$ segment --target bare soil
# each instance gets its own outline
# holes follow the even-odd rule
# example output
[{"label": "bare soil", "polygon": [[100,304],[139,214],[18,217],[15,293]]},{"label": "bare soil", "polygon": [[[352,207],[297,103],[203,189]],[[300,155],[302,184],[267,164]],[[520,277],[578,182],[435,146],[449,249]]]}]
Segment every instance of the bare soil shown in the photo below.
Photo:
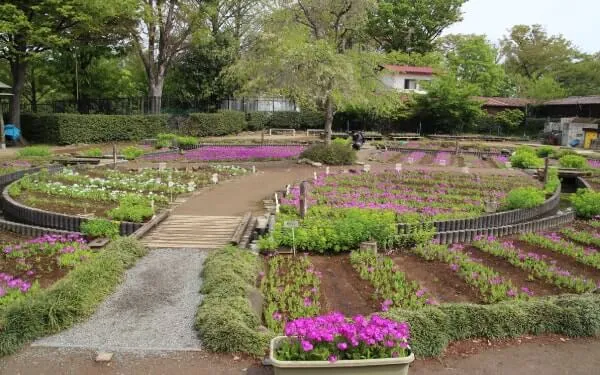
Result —
[{"label": "bare soil", "polygon": [[4,230],[0,230],[0,247],[3,247],[7,245],[14,244],[30,239],[31,237]]},{"label": "bare soil", "polygon": [[479,302],[480,300],[476,292],[450,269],[448,265],[444,263],[435,261],[428,261],[413,254],[407,253],[400,253],[392,257],[400,271],[404,272],[408,279],[419,282],[421,286],[426,288],[431,295],[435,296],[438,301],[442,303],[455,302]]},{"label": "bare soil", "polygon": [[322,275],[320,290],[323,298],[321,305],[324,312],[340,312],[348,316],[363,315],[367,315],[380,310],[380,305],[374,298],[374,289],[368,281],[363,280],[353,268],[350,262],[348,254],[343,255],[323,256],[311,256],[310,261]]},{"label": "bare soil", "polygon": [[548,284],[541,280],[537,280],[532,277],[526,272],[514,266],[507,261],[503,259],[481,251],[473,247],[466,247],[464,251],[471,254],[472,258],[481,259],[481,263],[496,270],[503,277],[510,280],[514,286],[519,288],[526,287],[530,290],[533,291],[535,296],[541,296],[554,295],[562,293],[561,289],[553,285]]}]

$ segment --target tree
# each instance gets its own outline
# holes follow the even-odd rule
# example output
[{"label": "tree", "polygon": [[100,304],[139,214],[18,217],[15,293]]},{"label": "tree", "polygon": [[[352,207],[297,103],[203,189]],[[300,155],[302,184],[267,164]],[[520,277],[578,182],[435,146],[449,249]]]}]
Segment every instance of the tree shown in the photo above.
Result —
[{"label": "tree", "polygon": [[0,57],[9,61],[11,70],[13,93],[10,108],[10,121],[16,124],[20,123],[20,111],[21,97],[24,87],[29,63],[37,54],[57,48],[67,46],[80,38],[91,30],[99,32],[113,29],[109,25],[115,26],[114,22],[121,21],[134,13],[133,2],[129,0],[33,0],[29,1],[5,0],[0,7]]},{"label": "tree", "polygon": [[594,55],[584,55],[581,60],[566,66],[563,69],[556,73],[556,80],[565,88],[569,95],[573,96],[600,95],[600,53]]},{"label": "tree", "polygon": [[461,6],[468,0],[377,0],[378,6],[369,13],[366,29],[367,33],[373,38],[380,48],[388,52],[394,50],[406,52],[416,52],[421,53],[430,52],[435,49],[434,40],[449,26],[461,20]]},{"label": "tree", "polygon": [[517,92],[519,97],[543,100],[548,100],[567,96],[567,90],[558,82],[553,78],[549,76],[545,76],[537,79],[528,79],[524,77],[516,76],[515,80],[517,87]]},{"label": "tree", "polygon": [[457,77],[458,81],[463,81],[474,85],[477,89],[477,95],[484,96],[499,96],[503,93],[506,82],[506,75],[502,66],[498,64],[498,52],[494,46],[489,43],[485,35],[449,35],[439,39],[439,45],[445,56],[446,65],[448,70]]},{"label": "tree", "polygon": [[544,76],[554,76],[554,74],[581,57],[581,53],[566,39],[561,35],[554,36],[549,36],[541,25],[516,25],[511,29],[509,34],[502,39],[500,43],[500,50],[504,60],[504,64],[508,73],[520,75],[532,80],[536,80]]},{"label": "tree", "polygon": [[510,110],[505,110],[498,113],[494,116],[494,122],[501,127],[506,131],[510,131],[515,130],[518,126],[522,124],[525,118],[524,112],[518,109],[514,109]]},{"label": "tree", "polygon": [[460,133],[466,131],[470,126],[475,125],[484,114],[481,108],[481,103],[473,98],[477,89],[471,85],[460,81],[452,74],[446,74],[430,82],[426,88],[428,94],[422,95],[416,95],[411,106],[414,116],[422,122],[423,130],[426,133],[442,132],[447,133]]},{"label": "tree", "polygon": [[201,0],[142,0],[142,16],[138,27],[134,34],[134,45],[144,65],[148,83],[148,94],[150,98],[150,111],[155,114],[160,112],[163,87],[168,70],[175,59],[188,47],[191,40],[192,33],[203,28],[202,22],[205,2]]},{"label": "tree", "polygon": [[352,101],[357,102],[366,101],[369,96],[373,95],[378,82],[375,68],[377,64],[376,57],[360,50],[352,43],[355,32],[361,28],[366,18],[366,10],[372,3],[367,0],[334,0],[330,1],[310,0],[300,0],[272,13],[272,17],[263,26],[263,32],[252,50],[234,69],[246,79],[245,90],[261,94],[266,90],[291,97],[300,102],[303,108],[316,108],[325,114],[325,143],[330,144],[333,118],[336,110]]}]

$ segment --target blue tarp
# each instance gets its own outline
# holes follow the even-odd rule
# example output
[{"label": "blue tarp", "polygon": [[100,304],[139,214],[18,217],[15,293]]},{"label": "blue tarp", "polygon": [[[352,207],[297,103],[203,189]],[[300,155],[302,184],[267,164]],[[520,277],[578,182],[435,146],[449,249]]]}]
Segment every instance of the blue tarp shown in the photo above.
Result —
[{"label": "blue tarp", "polygon": [[19,128],[12,124],[7,124],[4,129],[5,135],[6,140],[18,141],[19,140],[21,136],[21,132]]}]

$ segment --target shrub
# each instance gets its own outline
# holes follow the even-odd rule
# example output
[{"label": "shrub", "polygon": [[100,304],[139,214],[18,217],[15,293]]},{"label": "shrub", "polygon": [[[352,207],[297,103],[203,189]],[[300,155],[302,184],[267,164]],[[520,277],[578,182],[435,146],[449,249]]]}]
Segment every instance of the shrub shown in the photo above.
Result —
[{"label": "shrub", "polygon": [[511,156],[510,160],[513,167],[529,169],[530,168],[538,168],[544,166],[544,161],[536,155],[535,151],[533,148],[525,146],[526,147],[520,147],[516,150],[515,154]]},{"label": "shrub", "polygon": [[556,168],[549,168],[548,171],[548,177],[546,183],[544,187],[544,192],[547,194],[553,194],[557,189],[560,185],[560,180],[558,174],[558,169]]},{"label": "shrub", "polygon": [[131,238],[119,238],[111,243],[103,250],[88,261],[78,266],[51,287],[29,295],[25,299],[0,307],[0,356],[12,353],[21,348],[27,342],[65,329],[91,315],[102,300],[113,291],[122,279],[125,270],[133,265],[138,258],[146,254],[147,250],[136,240]]},{"label": "shrub", "polygon": [[578,217],[590,219],[600,214],[600,192],[595,192],[591,190],[587,189],[578,189],[576,193],[571,196],[571,202],[573,206]]},{"label": "shrub", "polygon": [[24,138],[31,142],[41,142],[59,144],[96,143],[119,141],[135,141],[154,136],[167,128],[168,115],[91,115],[69,114],[23,114],[21,118],[21,125]]},{"label": "shrub", "polygon": [[185,134],[197,137],[218,136],[222,136],[232,134],[236,134],[242,131],[245,127],[245,115],[243,112],[231,111],[222,111],[224,112],[210,113],[191,113],[188,120],[185,121],[183,128]]},{"label": "shrub", "polygon": [[[300,223],[300,227],[295,230],[295,244],[297,249],[304,251],[319,252],[317,253],[350,251],[357,248],[362,241],[376,240],[381,247],[391,246],[396,239],[397,229],[397,222],[395,213],[391,211],[375,210],[364,210],[351,208],[311,207],[306,216]],[[298,218],[292,214],[287,214],[281,213],[276,224],[273,238],[278,244],[291,247],[293,243],[292,239],[291,230],[283,228],[284,221]]]},{"label": "shrub", "polygon": [[241,352],[259,356],[264,354],[270,340],[274,335],[267,331],[259,333],[260,317],[253,309],[247,297],[249,293],[261,293],[254,287],[261,264],[260,258],[247,251],[233,247],[228,247],[211,254],[205,261],[202,275],[203,279],[203,285],[200,292],[205,296],[197,311],[195,326],[204,346],[211,351],[222,352]]},{"label": "shrub", "polygon": [[555,149],[552,154],[552,157],[556,159],[559,159],[564,156],[569,155],[577,155],[577,154],[574,150],[568,149]]},{"label": "shrub", "polygon": [[271,114],[267,112],[249,112],[246,117],[247,129],[251,131],[255,131],[262,130],[268,127],[269,122]]},{"label": "shrub", "polygon": [[102,151],[100,148],[90,148],[92,149],[85,150],[83,153],[84,156],[93,157],[101,157],[103,156],[103,152]]},{"label": "shrub", "polygon": [[148,199],[144,197],[133,194],[128,194],[120,199],[119,206],[109,211],[108,214],[112,219],[122,221],[127,221],[139,223],[143,222],[147,219],[151,218],[154,215],[154,211]]},{"label": "shrub", "polygon": [[330,165],[352,165],[356,160],[356,152],[347,144],[333,143],[329,146],[322,144],[316,144],[305,150],[300,156],[300,158],[305,158],[315,162],[319,162]]},{"label": "shrub", "polygon": [[91,219],[82,223],[80,227],[80,231],[85,235],[92,238],[104,237],[111,238],[115,238],[119,236],[120,231],[118,222],[111,221],[103,219]]},{"label": "shrub", "polygon": [[191,146],[198,145],[199,141],[198,138],[190,136],[176,136],[176,141],[179,146]]},{"label": "shrub", "polygon": [[489,305],[469,304],[446,304],[424,308],[414,311],[393,309],[383,315],[398,321],[407,321],[411,328],[411,347],[415,354],[424,357],[439,356],[450,342],[460,340],[477,338],[492,339],[516,337],[526,335],[559,334],[576,337],[594,336],[600,334],[600,296],[593,294],[588,294],[580,296],[564,295],[552,297],[504,302]]},{"label": "shrub", "polygon": [[42,157],[49,157],[53,154],[48,146],[29,146],[21,149],[17,152],[17,158]]},{"label": "shrub", "polygon": [[537,156],[543,158],[548,157],[554,152],[554,148],[553,147],[548,145],[544,145],[536,149],[536,152]]},{"label": "shrub", "polygon": [[273,112],[266,127],[273,128],[307,129],[323,128],[324,124],[324,116],[320,113],[308,111],[304,112],[284,111],[279,111],[277,112]]},{"label": "shrub", "polygon": [[583,169],[588,167],[587,160],[585,157],[578,155],[564,155],[559,159],[559,163],[561,167],[568,168],[572,168]]},{"label": "shrub", "polygon": [[129,146],[124,148],[121,152],[123,156],[126,160],[133,160],[143,155],[144,154],[144,150],[143,149],[136,146]]},{"label": "shrub", "polygon": [[161,133],[156,136],[156,139],[155,148],[159,149],[162,148],[171,147],[173,143],[173,141],[177,139],[178,135],[171,133]]},{"label": "shrub", "polygon": [[511,209],[532,208],[540,205],[544,203],[545,197],[545,193],[541,190],[534,187],[521,187],[513,190],[508,193],[506,197],[506,209],[511,210]]}]

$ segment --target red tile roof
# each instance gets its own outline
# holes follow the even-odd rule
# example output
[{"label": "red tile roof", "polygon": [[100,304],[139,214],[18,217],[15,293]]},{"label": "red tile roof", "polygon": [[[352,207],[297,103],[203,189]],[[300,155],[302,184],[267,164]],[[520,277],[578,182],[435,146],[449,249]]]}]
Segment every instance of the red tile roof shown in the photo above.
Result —
[{"label": "red tile roof", "polygon": [[492,97],[476,97],[476,99],[483,102],[482,106],[493,107],[505,107],[524,108],[528,104],[532,104],[536,102],[530,99],[520,98],[514,98]]},{"label": "red tile roof", "polygon": [[429,67],[417,67],[413,66],[395,65],[383,65],[383,68],[392,71],[404,74],[430,75],[434,74],[433,68]]}]

